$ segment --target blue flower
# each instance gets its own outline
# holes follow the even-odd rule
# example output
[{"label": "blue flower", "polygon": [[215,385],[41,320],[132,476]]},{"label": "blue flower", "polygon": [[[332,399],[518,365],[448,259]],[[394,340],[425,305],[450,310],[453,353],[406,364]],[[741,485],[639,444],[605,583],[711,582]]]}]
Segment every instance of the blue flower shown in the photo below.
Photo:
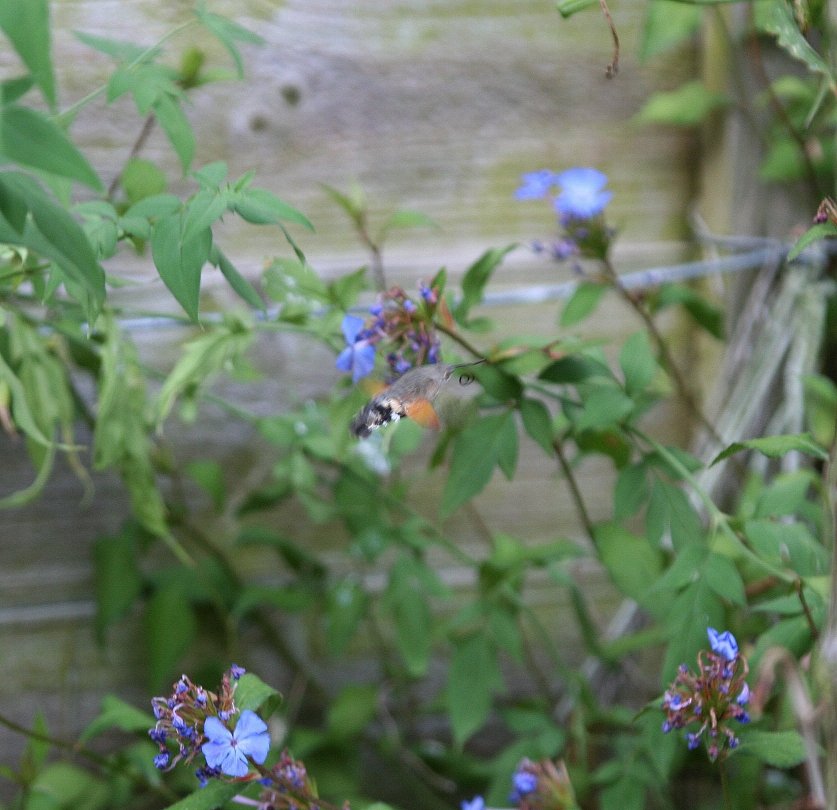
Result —
[{"label": "blue flower", "polygon": [[745,705],[749,702],[750,694],[749,685],[745,682],[742,687],[741,691],[735,701],[741,706]]},{"label": "blue flower", "polygon": [[230,776],[239,777],[245,776],[249,769],[247,758],[251,757],[258,765],[264,762],[269,751],[270,739],[266,725],[263,720],[250,710],[243,710],[235,729],[232,733],[217,717],[208,717],[204,725],[204,734],[209,740],[201,746],[209,768],[215,768]]},{"label": "blue flower", "polygon": [[339,355],[336,361],[336,366],[338,370],[352,373],[354,382],[369,374],[374,369],[375,353],[375,346],[365,339],[357,340],[364,325],[364,320],[356,316],[346,315],[342,322],[342,330],[348,346]]},{"label": "blue flower", "polygon": [[166,751],[158,753],[154,758],[153,763],[156,769],[164,770],[169,764],[170,758],[170,754]]},{"label": "blue flower", "polygon": [[538,788],[538,780],[536,775],[527,771],[518,771],[514,773],[512,780],[514,789],[516,793],[522,796],[533,792]]},{"label": "blue flower", "polygon": [[707,632],[711,647],[713,651],[728,661],[733,661],[738,654],[738,645],[734,636],[728,631],[721,633],[710,627]]},{"label": "blue flower", "polygon": [[462,801],[460,806],[461,810],[485,810],[485,802],[482,796],[477,796],[469,801]]},{"label": "blue flower", "polygon": [[561,190],[554,202],[555,209],[562,218],[588,219],[594,217],[602,212],[612,197],[612,192],[606,190],[607,176],[594,168],[578,167],[561,172],[555,179]]},{"label": "blue flower", "polygon": [[524,200],[541,199],[545,197],[549,194],[556,183],[556,174],[548,169],[543,169],[538,171],[522,174],[521,179],[522,184],[515,192],[515,198],[519,200]]},{"label": "blue flower", "polygon": [[230,672],[234,680],[238,680],[243,675],[246,673],[246,669],[234,663],[230,666]]}]

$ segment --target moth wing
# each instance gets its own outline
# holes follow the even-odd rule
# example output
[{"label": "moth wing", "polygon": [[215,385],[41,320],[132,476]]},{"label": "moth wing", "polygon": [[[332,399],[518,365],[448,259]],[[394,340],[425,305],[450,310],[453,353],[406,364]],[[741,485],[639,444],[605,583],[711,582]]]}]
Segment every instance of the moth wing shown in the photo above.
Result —
[{"label": "moth wing", "polygon": [[404,409],[407,416],[423,427],[438,430],[440,427],[440,421],[438,415],[430,401],[426,399],[418,399],[406,404]]}]

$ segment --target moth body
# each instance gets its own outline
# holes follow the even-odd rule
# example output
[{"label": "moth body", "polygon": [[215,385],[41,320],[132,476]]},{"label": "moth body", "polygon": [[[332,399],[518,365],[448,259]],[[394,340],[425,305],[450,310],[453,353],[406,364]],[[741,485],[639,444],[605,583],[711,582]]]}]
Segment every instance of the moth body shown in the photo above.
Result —
[{"label": "moth body", "polygon": [[423,426],[438,429],[439,419],[432,404],[444,384],[456,369],[473,363],[455,365],[439,364],[421,366],[408,371],[370,400],[353,419],[350,426],[350,431],[355,437],[364,438],[369,436],[373,430],[402,418],[410,417]]}]

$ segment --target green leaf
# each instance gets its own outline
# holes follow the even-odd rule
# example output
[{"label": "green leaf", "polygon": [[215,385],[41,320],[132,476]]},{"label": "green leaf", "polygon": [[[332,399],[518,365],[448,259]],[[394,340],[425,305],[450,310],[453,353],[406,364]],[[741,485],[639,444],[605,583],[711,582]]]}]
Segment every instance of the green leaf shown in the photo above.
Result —
[{"label": "green leaf", "polygon": [[488,250],[467,269],[462,282],[462,297],[453,310],[454,317],[462,324],[466,324],[471,308],[482,301],[485,286],[496,268],[500,265],[507,254],[515,248],[515,243],[502,248],[493,248]]},{"label": "green leaf", "polygon": [[407,557],[402,557],[392,569],[386,599],[390,615],[395,624],[397,646],[410,676],[421,677],[425,675],[429,665],[432,637],[432,625],[430,610],[423,591],[420,564]]},{"label": "green leaf", "polygon": [[252,673],[247,672],[239,678],[236,688],[235,695],[236,706],[241,710],[247,709],[260,714],[264,720],[269,718],[278,708],[282,701],[282,696],[277,690]]},{"label": "green leaf", "polygon": [[646,332],[638,332],[629,337],[619,354],[619,363],[623,373],[626,392],[631,396],[636,396],[644,392],[655,376],[658,369],[657,362],[653,352]]},{"label": "green leaf", "polygon": [[186,472],[210,497],[216,512],[222,512],[226,499],[226,487],[224,479],[224,470],[219,462],[208,459],[200,459],[189,462],[186,466]]},{"label": "green leaf", "polygon": [[87,160],[58,126],[42,113],[32,109],[9,103],[3,109],[3,113],[0,117],[0,154],[21,165],[80,182],[97,191],[101,191],[103,187],[97,174]]},{"label": "green leaf", "polygon": [[[675,549],[679,550],[692,544],[703,543],[704,533],[701,521],[684,492],[678,487],[665,481],[657,480],[652,487],[647,520],[649,527],[654,526],[657,538],[665,532],[669,533]],[[655,540],[654,536],[649,535],[650,539]]]},{"label": "green leaf", "polygon": [[310,231],[314,230],[312,223],[304,214],[266,189],[254,188],[247,188],[235,195],[232,201],[232,207],[243,219],[254,224],[277,224],[282,221],[301,225]]},{"label": "green leaf", "polygon": [[837,413],[837,386],[831,379],[821,374],[811,374],[803,377],[805,407],[807,422],[810,427],[812,436],[817,443],[824,447],[831,446],[835,439],[835,427],[834,413]]},{"label": "green leaf", "polygon": [[502,459],[504,465],[509,466],[517,450],[517,434],[512,412],[484,417],[465,429],[454,441],[450,474],[442,497],[441,512],[443,517],[449,516],[460,506],[484,489],[491,477],[495,466]]},{"label": "green leaf", "polygon": [[121,62],[132,62],[145,55],[152,58],[154,51],[149,53],[147,49],[133,43],[96,36],[85,32],[74,31],[74,36],[84,44]]},{"label": "green leaf", "polygon": [[162,692],[178,671],[181,659],[197,636],[197,625],[192,608],[184,592],[180,582],[173,582],[159,589],[152,595],[147,604],[144,625],[147,640],[149,685],[152,692]]},{"label": "green leaf", "polygon": [[99,715],[84,729],[79,738],[79,742],[86,743],[103,732],[113,729],[117,729],[127,732],[145,732],[154,727],[156,721],[153,715],[147,711],[141,710],[113,695],[105,695],[102,701],[102,707]]},{"label": "green leaf", "polygon": [[15,425],[19,428],[33,441],[47,448],[52,446],[51,439],[45,436],[38,424],[33,410],[27,398],[25,390],[20,380],[0,352],[0,381],[6,385],[11,396],[11,412]]},{"label": "green leaf", "polygon": [[439,227],[435,221],[424,213],[410,210],[399,210],[390,215],[385,221],[381,227],[379,233],[379,243],[388,235],[391,230],[398,229],[408,229],[424,227],[438,229]]},{"label": "green leaf", "polygon": [[579,323],[595,311],[603,295],[607,290],[607,285],[600,283],[590,281],[580,283],[569,298],[562,311],[560,318],[560,327],[569,327]]},{"label": "green leaf", "polygon": [[706,559],[702,574],[710,588],[719,596],[730,601],[734,604],[742,606],[746,604],[746,599],[743,580],[736,567],[728,557],[712,552]]},{"label": "green leaf", "polygon": [[821,74],[826,77],[831,87],[835,87],[835,80],[827,63],[814,49],[800,31],[789,5],[782,0],[763,0],[753,5],[754,21],[758,30],[766,32],[776,37],[777,42],[788,54],[804,63],[810,71]]},{"label": "green leaf", "polygon": [[646,466],[641,463],[627,465],[620,470],[614,490],[614,520],[621,521],[635,515],[650,496]]},{"label": "green leaf", "polygon": [[194,157],[195,145],[194,132],[180,105],[173,96],[167,94],[158,96],[152,106],[156,118],[169,140],[180,160],[184,175],[188,170]]},{"label": "green leaf", "polygon": [[669,637],[661,678],[661,682],[667,686],[674,677],[680,663],[692,663],[699,649],[708,649],[707,627],[722,627],[724,620],[724,611],[722,602],[703,579],[700,579],[689,585],[679,594],[666,612],[666,627]]},{"label": "green leaf", "polygon": [[[723,313],[721,309],[694,289],[684,284],[666,284],[661,287],[653,298],[655,312],[672,305],[681,305],[694,321],[714,337],[720,340],[724,338],[724,328]],[[664,0],[669,3],[676,0]]]},{"label": "green leaf", "polygon": [[612,380],[612,375],[607,365],[595,359],[579,354],[567,356],[555,361],[539,374],[539,379],[560,384],[574,384],[598,377],[606,377]]},{"label": "green leaf", "polygon": [[327,715],[327,722],[329,731],[333,737],[339,740],[346,740],[360,735],[366,730],[374,719],[377,711],[379,692],[376,684],[350,684],[342,689],[329,705]]},{"label": "green leaf", "polygon": [[350,579],[342,579],[328,594],[326,636],[329,652],[333,655],[339,655],[343,653],[356,632],[361,620],[365,616],[369,601],[367,596],[360,584]]},{"label": "green leaf", "polygon": [[650,544],[646,538],[631,533],[612,523],[597,525],[595,532],[595,542],[601,560],[614,582],[623,594],[633,599],[653,613],[658,613],[661,605],[658,595],[653,595],[649,589],[649,585],[657,580],[662,570],[662,554]]},{"label": "green leaf", "polygon": [[807,757],[805,743],[800,734],[796,730],[778,731],[768,731],[756,729],[746,729],[740,733],[740,746],[737,750],[739,754],[748,754],[754,756],[764,763],[771,766],[784,769],[791,768],[804,762]]},{"label": "green leaf", "polygon": [[101,810],[108,804],[109,792],[106,784],[80,767],[64,762],[55,762],[46,766],[34,779],[29,786],[30,796],[26,803],[27,810],[38,806],[31,800],[37,797],[43,802],[39,807],[46,808],[72,808],[76,810]]},{"label": "green leaf", "polygon": [[796,242],[788,253],[787,260],[792,261],[796,258],[810,245],[817,241],[837,236],[837,224],[830,221],[828,222],[815,224],[804,233]]},{"label": "green leaf", "polygon": [[22,61],[30,71],[32,78],[43,94],[50,108],[54,110],[56,103],[56,89],[51,54],[49,7],[48,0],[1,0],[0,5],[0,26],[13,45]]},{"label": "green leaf", "polygon": [[223,16],[209,12],[200,7],[195,10],[195,14],[208,31],[213,34],[226,49],[235,63],[238,77],[240,78],[244,75],[242,58],[236,44],[238,42],[243,42],[251,44],[261,44],[265,41],[258,35],[235,22]]},{"label": "green leaf", "polygon": [[556,4],[556,9],[561,15],[565,19],[596,4],[596,0],[559,0]]},{"label": "green leaf", "polygon": [[136,543],[134,533],[127,527],[121,534],[114,536],[98,537],[95,542],[93,552],[95,579],[96,612],[95,627],[97,640],[100,645],[104,643],[107,629],[114,623],[126,615],[140,594],[142,587],[142,578],[138,567]]},{"label": "green leaf", "polygon": [[519,405],[523,426],[529,436],[542,447],[548,455],[553,456],[555,451],[553,446],[554,436],[550,414],[545,405],[539,400],[529,397],[523,397],[520,401]]},{"label": "green leaf", "polygon": [[477,634],[457,641],[454,647],[449,673],[446,694],[447,707],[455,744],[461,746],[477,730],[484,724],[491,709],[493,693],[502,686],[503,681],[497,664],[495,648],[485,634]]},{"label": "green leaf", "polygon": [[712,111],[728,104],[726,95],[708,90],[701,81],[696,80],[685,84],[673,91],[654,93],[636,116],[639,122],[647,124],[663,124],[687,127],[695,127],[703,123],[705,119]]},{"label": "green leaf", "polygon": [[231,319],[209,332],[201,335],[191,341],[184,347],[180,358],[161,387],[155,409],[155,423],[159,426],[165,420],[178,396],[188,389],[193,390],[206,383],[208,377],[226,367],[231,360],[240,356],[249,346],[253,338],[253,330],[241,322]]},{"label": "green leaf", "polygon": [[16,101],[23,96],[30,90],[34,83],[30,75],[0,81],[0,104],[4,106]]},{"label": "green leaf", "polygon": [[597,385],[584,397],[581,410],[573,416],[574,429],[579,432],[587,430],[598,430],[618,425],[631,414],[634,408],[634,401],[620,389],[615,386],[605,385]]},{"label": "green leaf", "polygon": [[148,160],[132,157],[127,161],[120,178],[122,188],[130,205],[152,196],[164,193],[167,186],[166,176],[155,164]]},{"label": "green leaf", "polygon": [[[32,217],[25,219],[22,233],[9,232],[3,235],[3,239],[11,243],[25,246],[55,263],[66,276],[66,280],[78,284],[87,297],[79,302],[88,308],[90,316],[94,317],[105,296],[105,274],[82,228],[64,208],[53,201],[30,176],[14,172],[0,173],[0,197],[3,201],[4,210],[13,205],[16,211],[25,206],[30,212]],[[71,289],[71,295],[79,292]]]},{"label": "green leaf", "polygon": [[202,268],[209,258],[212,245],[212,232],[208,227],[187,241],[183,240],[183,215],[176,215],[161,220],[153,227],[151,243],[153,259],[162,280],[192,320],[197,321],[198,317],[201,275]]},{"label": "green leaf", "polygon": [[743,450],[754,450],[770,458],[779,458],[790,452],[794,451],[809,455],[820,460],[826,460],[828,456],[827,452],[815,442],[809,433],[800,434],[785,434],[735,442],[727,447],[712,460],[711,466]]},{"label": "green leaf", "polygon": [[168,805],[167,810],[214,810],[226,806],[227,802],[237,795],[241,790],[240,784],[211,780],[208,784],[182,799],[172,804]]},{"label": "green leaf", "polygon": [[642,42],[640,48],[640,58],[644,61],[668,50],[690,37],[699,29],[702,18],[702,11],[696,6],[670,0],[650,0],[647,6],[646,18],[642,30]]}]

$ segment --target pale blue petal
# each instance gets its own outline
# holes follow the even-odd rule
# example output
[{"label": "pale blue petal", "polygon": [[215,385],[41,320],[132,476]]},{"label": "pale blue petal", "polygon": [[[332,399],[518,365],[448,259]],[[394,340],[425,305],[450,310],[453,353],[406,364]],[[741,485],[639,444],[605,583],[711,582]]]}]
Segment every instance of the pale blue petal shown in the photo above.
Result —
[{"label": "pale blue petal", "polygon": [[220,743],[225,741],[228,745],[232,738],[232,733],[216,716],[211,716],[205,720],[203,732],[208,739]]},{"label": "pale blue petal", "polygon": [[355,343],[357,336],[363,327],[365,320],[359,317],[347,314],[343,319],[341,327],[346,343],[350,346]]}]

